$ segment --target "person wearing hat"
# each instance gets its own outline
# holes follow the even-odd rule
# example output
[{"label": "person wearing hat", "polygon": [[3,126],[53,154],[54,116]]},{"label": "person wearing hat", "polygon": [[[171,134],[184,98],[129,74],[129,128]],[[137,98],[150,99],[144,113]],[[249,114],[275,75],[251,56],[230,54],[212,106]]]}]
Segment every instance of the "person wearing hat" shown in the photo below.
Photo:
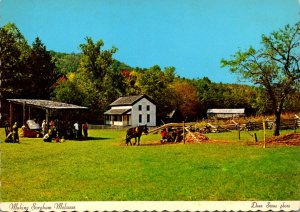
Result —
[{"label": "person wearing hat", "polygon": [[17,122],[15,122],[12,128],[13,132],[13,143],[19,143],[18,129]]}]

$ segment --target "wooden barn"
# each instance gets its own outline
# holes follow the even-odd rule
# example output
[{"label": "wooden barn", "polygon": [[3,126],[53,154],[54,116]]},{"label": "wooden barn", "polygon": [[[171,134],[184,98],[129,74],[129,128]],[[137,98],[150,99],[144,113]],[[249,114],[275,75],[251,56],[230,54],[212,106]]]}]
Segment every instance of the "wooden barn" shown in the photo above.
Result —
[{"label": "wooden barn", "polygon": [[241,108],[237,109],[208,109],[207,112],[207,117],[210,118],[228,119],[232,118],[245,116],[245,110],[244,108]]},{"label": "wooden barn", "polygon": [[133,96],[128,96],[119,98],[109,105],[110,109],[104,113],[105,124],[113,126],[136,126],[141,125],[156,126],[156,105],[153,100],[146,95],[137,95]]}]

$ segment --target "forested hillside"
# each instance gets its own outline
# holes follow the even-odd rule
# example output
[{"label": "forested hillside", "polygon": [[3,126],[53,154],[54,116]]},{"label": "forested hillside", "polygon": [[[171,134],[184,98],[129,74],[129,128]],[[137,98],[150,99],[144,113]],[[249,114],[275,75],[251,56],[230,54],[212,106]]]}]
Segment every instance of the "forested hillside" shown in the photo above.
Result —
[{"label": "forested hillside", "polygon": [[[1,114],[7,114],[8,110],[5,99],[12,98],[48,99],[86,106],[90,108],[90,122],[101,123],[105,111],[110,103],[120,96],[146,94],[152,98],[157,104],[159,120],[175,109],[179,112],[181,120],[191,121],[205,118],[207,108],[246,108],[246,114],[260,114],[272,112],[266,100],[265,89],[261,87],[242,84],[228,84],[212,82],[208,77],[193,79],[182,78],[176,72],[176,67],[161,67],[154,65],[148,68],[132,67],[114,59],[114,52],[119,51],[116,47],[104,48],[104,42],[100,39],[96,41],[87,36],[85,43],[79,45],[82,53],[64,53],[47,50],[41,39],[37,37],[31,46],[15,24],[10,23],[0,28],[1,60]],[[289,97],[284,106],[284,111],[300,111],[299,99],[300,93],[296,90]]]}]

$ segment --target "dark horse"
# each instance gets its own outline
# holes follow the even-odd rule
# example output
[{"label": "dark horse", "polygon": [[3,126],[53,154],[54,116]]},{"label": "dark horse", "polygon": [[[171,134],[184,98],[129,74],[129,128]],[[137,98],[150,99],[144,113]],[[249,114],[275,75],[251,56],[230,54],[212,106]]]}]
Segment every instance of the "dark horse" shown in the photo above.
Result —
[{"label": "dark horse", "polygon": [[127,146],[129,142],[131,146],[132,145],[131,140],[133,138],[135,138],[134,146],[136,143],[138,139],[138,145],[140,145],[140,138],[143,132],[146,134],[148,134],[148,129],[147,125],[141,125],[141,126],[130,128],[127,130],[126,139],[126,144]]}]

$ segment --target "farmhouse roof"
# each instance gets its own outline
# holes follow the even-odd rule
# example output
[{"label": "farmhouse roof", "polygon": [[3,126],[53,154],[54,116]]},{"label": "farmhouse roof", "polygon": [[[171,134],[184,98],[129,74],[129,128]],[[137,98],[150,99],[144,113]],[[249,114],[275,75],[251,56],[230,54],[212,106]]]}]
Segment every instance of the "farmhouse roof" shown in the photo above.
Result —
[{"label": "farmhouse roof", "polygon": [[130,109],[111,109],[107,111],[103,114],[110,115],[122,115],[132,110]]},{"label": "farmhouse roof", "polygon": [[154,104],[155,104],[153,100],[146,95],[135,95],[133,96],[119,97],[119,98],[110,104],[110,106],[122,106],[129,105],[129,106],[133,105],[137,102],[143,98],[146,98],[147,99]]},{"label": "farmhouse roof", "polygon": [[208,109],[207,112],[209,114],[243,114],[245,113],[245,109],[244,108],[241,108],[237,109]]},{"label": "farmhouse roof", "polygon": [[24,104],[36,107],[47,109],[87,109],[87,107],[80,106],[72,104],[69,104],[61,102],[52,101],[48,100],[30,99],[8,99],[9,102],[11,102],[19,104]]}]

